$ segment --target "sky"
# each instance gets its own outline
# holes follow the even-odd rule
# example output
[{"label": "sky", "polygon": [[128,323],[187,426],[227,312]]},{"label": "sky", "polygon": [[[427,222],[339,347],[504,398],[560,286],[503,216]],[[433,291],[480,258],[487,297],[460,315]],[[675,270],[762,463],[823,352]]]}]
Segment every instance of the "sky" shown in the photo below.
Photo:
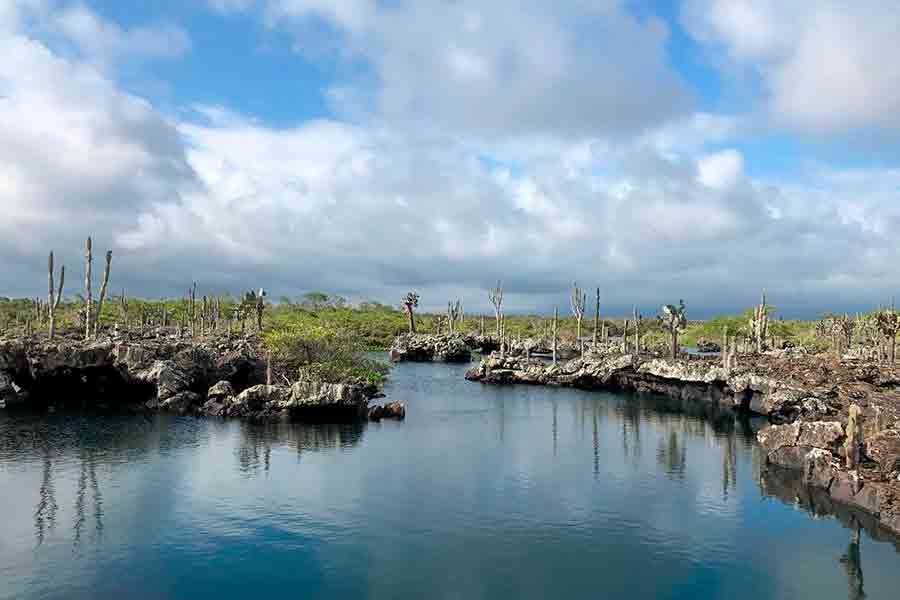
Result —
[{"label": "sky", "polygon": [[491,0],[0,0],[0,296],[45,296],[47,252],[67,266],[67,295],[82,292],[84,240],[92,234],[96,255],[113,250],[111,289],[145,297],[179,297],[195,280],[201,293],[235,293],[264,286],[271,297],[297,297],[314,289],[397,305],[408,289],[419,291],[423,309],[437,309],[460,297],[470,314],[489,308],[487,289],[502,279],[508,312],[567,311],[572,283],[601,290],[601,310],[621,314],[635,305],[647,316],[683,297],[693,319],[746,309],[764,289],[782,317],[813,317],[827,311],[859,311],[889,302],[900,287],[900,254],[895,233],[900,223],[900,121],[899,2],[829,0]]}]

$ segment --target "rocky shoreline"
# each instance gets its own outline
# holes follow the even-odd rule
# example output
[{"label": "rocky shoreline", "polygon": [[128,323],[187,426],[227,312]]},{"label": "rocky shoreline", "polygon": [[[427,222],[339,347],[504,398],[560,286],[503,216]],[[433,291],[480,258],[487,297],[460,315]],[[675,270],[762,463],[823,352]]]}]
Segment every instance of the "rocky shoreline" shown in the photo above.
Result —
[{"label": "rocky shoreline", "polygon": [[346,422],[361,419],[404,418],[406,409],[399,403],[370,407],[369,401],[380,395],[375,387],[349,383],[331,383],[301,381],[267,385],[265,354],[256,337],[218,336],[194,340],[170,335],[149,338],[84,341],[62,338],[53,341],[29,338],[0,341],[0,408],[42,408],[71,405],[93,408],[153,411],[187,415],[315,422]]},{"label": "rocky shoreline", "polygon": [[[520,384],[574,387],[591,390],[606,389],[663,394],[678,399],[705,402],[767,417],[770,423],[756,435],[769,464],[800,471],[803,483],[837,502],[866,512],[882,527],[900,536],[900,371],[891,366],[882,366],[869,362],[806,355],[801,352],[783,351],[742,357],[740,366],[725,368],[717,358],[667,359],[646,355],[594,354],[557,364],[514,356],[490,355],[465,375],[468,380],[489,384]],[[858,422],[848,423],[850,412],[858,413]]]}]

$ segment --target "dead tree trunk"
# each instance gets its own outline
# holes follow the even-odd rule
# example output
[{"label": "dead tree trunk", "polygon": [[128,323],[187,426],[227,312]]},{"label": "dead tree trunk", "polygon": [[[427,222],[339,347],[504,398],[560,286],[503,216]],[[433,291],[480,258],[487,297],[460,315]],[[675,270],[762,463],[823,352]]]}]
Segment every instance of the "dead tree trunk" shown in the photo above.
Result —
[{"label": "dead tree trunk", "polygon": [[49,286],[48,297],[49,339],[53,339],[55,335],[56,317],[56,311],[60,304],[63,293],[65,274],[65,267],[61,266],[60,273],[59,286],[55,296],[54,293],[54,255],[52,250],[49,255],[48,264],[48,288]]},{"label": "dead tree trunk", "polygon": [[503,290],[502,283],[498,280],[497,287],[489,290],[489,299],[494,308],[496,321],[496,335],[499,341],[502,335],[502,320],[503,314],[502,310],[503,298]]},{"label": "dead tree trunk", "polygon": [[577,282],[573,283],[573,288],[571,296],[571,305],[572,311],[576,319],[576,340],[580,341],[581,335],[582,323],[585,311],[586,301],[586,295],[578,286]]}]

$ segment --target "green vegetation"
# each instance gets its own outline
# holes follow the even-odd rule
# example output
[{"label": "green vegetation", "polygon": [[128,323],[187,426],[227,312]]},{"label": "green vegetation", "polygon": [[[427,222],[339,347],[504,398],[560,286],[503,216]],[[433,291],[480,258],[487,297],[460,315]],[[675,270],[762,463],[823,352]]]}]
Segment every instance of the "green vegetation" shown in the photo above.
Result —
[{"label": "green vegetation", "polygon": [[[385,369],[365,358],[365,351],[386,350],[395,337],[409,330],[409,316],[399,304],[395,306],[369,301],[352,305],[343,297],[320,292],[309,292],[296,302],[284,297],[274,304],[265,297],[262,319],[263,339],[283,375],[295,374],[301,369],[316,369],[319,375],[330,380],[353,378],[377,383],[384,377]],[[112,296],[105,303],[99,318],[103,327],[126,326],[132,332],[140,331],[142,322],[156,325],[165,318],[170,328],[189,323],[191,308],[190,299],[150,300]],[[720,344],[726,327],[730,336],[745,338],[751,334],[752,308],[739,315],[725,315],[704,321],[689,321],[678,337],[682,347],[696,346],[702,338]],[[822,334],[822,322],[774,319],[774,307],[767,306],[769,337],[821,351],[831,348],[833,342],[831,334]],[[0,298],[0,332],[47,331],[46,301]],[[206,299],[211,307],[216,302],[222,321],[218,330],[250,333],[257,330],[256,312],[247,308],[249,297],[223,295],[215,298],[196,298],[197,306]],[[504,315],[504,330],[510,337],[550,337],[551,317],[539,315]],[[57,330],[64,335],[74,335],[82,325],[84,298],[76,296],[63,301],[56,311]],[[641,337],[645,346],[665,350],[672,340],[654,313],[640,319]],[[421,333],[436,333],[445,314],[416,313],[416,330]],[[575,343],[578,320],[570,316],[559,320],[559,338],[564,343]],[[482,315],[468,315],[455,329],[466,334],[480,334]],[[624,319],[603,318],[602,322],[613,338],[622,335]],[[589,339],[593,332],[593,319],[586,316],[581,324],[582,338]],[[496,330],[494,314],[484,316],[484,333],[492,336]],[[867,314],[861,320],[854,335],[859,336],[867,319],[875,318]],[[629,333],[634,332],[632,317],[628,324]]]}]

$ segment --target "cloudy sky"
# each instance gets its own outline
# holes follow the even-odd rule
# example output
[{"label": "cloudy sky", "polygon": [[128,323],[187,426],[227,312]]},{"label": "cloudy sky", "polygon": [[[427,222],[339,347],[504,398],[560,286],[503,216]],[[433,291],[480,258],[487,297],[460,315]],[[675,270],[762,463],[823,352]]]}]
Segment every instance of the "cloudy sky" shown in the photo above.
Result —
[{"label": "cloudy sky", "polygon": [[604,309],[615,313],[637,303],[646,314],[684,297],[692,317],[749,307],[764,286],[784,316],[815,316],[825,310],[858,310],[888,301],[900,288],[900,61],[900,4],[875,0],[490,0],[0,0],[0,296],[46,294],[46,253],[53,249],[69,268],[68,293],[79,292],[84,238],[92,233],[97,249],[114,251],[112,288],[154,297],[180,295],[194,279],[203,291],[238,291],[263,286],[276,298],[318,289],[396,304],[408,288],[419,289],[426,309],[460,296],[471,311],[487,307],[486,288],[502,278],[511,312],[567,308],[570,282],[601,287]]}]

